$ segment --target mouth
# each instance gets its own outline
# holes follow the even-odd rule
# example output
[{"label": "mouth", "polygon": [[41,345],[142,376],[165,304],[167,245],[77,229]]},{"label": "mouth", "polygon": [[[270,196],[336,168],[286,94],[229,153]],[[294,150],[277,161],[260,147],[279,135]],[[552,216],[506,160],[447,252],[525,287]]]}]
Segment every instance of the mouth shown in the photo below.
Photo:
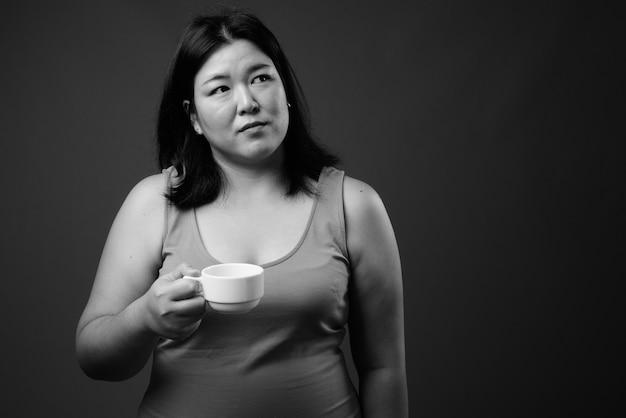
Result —
[{"label": "mouth", "polygon": [[252,122],[251,122],[244,125],[239,130],[239,132],[243,132],[249,129],[254,128],[258,126],[262,126],[266,125],[266,122],[256,121]]}]

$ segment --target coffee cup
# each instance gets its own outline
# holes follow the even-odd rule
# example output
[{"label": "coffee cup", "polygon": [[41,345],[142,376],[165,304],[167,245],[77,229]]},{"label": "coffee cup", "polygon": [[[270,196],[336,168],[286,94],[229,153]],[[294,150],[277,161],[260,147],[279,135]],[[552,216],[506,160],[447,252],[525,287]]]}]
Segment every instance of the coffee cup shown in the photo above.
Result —
[{"label": "coffee cup", "polygon": [[213,265],[203,269],[200,277],[185,276],[184,278],[201,281],[203,289],[203,295],[213,309],[221,313],[230,314],[239,314],[248,312],[255,308],[264,294],[264,269],[257,265],[245,263],[227,263]]}]

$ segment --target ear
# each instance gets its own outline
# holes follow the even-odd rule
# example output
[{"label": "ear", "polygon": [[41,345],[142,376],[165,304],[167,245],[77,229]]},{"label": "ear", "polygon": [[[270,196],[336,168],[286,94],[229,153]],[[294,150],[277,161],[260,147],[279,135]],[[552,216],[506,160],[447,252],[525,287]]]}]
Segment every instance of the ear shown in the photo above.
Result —
[{"label": "ear", "polygon": [[197,134],[202,134],[202,131],[199,123],[198,122],[196,113],[192,110],[190,110],[190,101],[188,100],[183,100],[183,107],[185,111],[185,112],[188,116],[193,127]]}]

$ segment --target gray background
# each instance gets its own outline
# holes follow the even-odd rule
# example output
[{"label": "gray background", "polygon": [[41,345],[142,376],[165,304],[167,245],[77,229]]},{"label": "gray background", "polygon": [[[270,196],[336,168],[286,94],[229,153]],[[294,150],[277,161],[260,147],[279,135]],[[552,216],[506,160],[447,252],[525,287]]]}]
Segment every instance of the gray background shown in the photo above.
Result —
[{"label": "gray background", "polygon": [[[325,1],[235,1],[253,9],[278,36],[310,100],[316,134],[344,158],[347,174],[372,184],[383,197],[395,228],[403,259],[409,389],[413,417],[616,416],[624,414],[623,396],[624,346],[616,337],[623,334],[624,224],[624,47],[621,15],[602,2],[588,2]],[[152,140],[156,109],[166,68],[186,20],[210,3],[205,1],[114,1],[4,2],[0,7],[2,167],[2,279],[1,296],[2,363],[2,409],[14,416],[132,417],[147,381],[146,372],[124,383],[90,381],[78,368],[74,354],[74,328],[87,299],[107,231],[125,195],[138,180],[156,171]]]}]

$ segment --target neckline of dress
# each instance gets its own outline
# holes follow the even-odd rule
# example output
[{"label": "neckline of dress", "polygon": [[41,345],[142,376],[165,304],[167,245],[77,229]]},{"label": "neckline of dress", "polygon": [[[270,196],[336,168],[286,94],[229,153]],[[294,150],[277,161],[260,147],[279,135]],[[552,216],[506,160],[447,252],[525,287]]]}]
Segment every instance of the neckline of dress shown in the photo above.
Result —
[{"label": "neckline of dress", "polygon": [[[323,168],[321,172],[316,185],[314,194],[312,207],[311,207],[307,223],[296,245],[284,255],[274,260],[260,264],[258,265],[264,268],[272,267],[280,264],[286,261],[292,257],[297,253],[304,243],[309,234],[314,217],[317,209],[322,181],[327,173],[327,168]],[[193,216],[195,240],[196,238],[200,244],[203,251],[211,260],[217,264],[224,263],[213,256],[206,246],[200,232],[196,208],[193,208],[192,218]]]}]

